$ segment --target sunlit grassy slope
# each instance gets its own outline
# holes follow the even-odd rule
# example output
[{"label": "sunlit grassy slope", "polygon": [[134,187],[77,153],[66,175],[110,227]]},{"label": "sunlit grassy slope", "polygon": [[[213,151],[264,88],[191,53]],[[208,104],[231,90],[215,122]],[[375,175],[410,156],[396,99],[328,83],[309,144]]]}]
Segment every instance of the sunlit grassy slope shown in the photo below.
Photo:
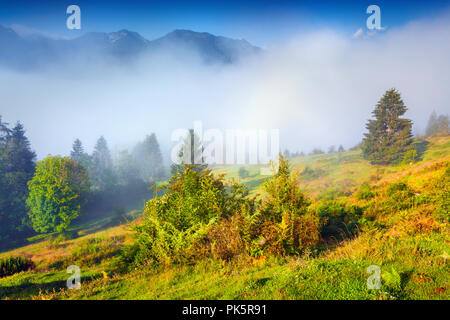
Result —
[{"label": "sunlit grassy slope", "polygon": [[[194,266],[177,266],[159,270],[144,268],[124,274],[114,274],[113,267],[119,251],[122,246],[133,241],[129,223],[97,232],[88,229],[79,231],[80,237],[65,241],[54,241],[44,240],[10,252],[0,253],[0,258],[12,255],[30,257],[36,264],[36,269],[0,279],[0,298],[7,299],[258,299],[449,299],[450,273],[448,257],[450,251],[449,212],[444,213],[444,220],[437,219],[432,213],[434,209],[431,204],[418,204],[407,210],[383,210],[377,207],[386,200],[386,190],[393,182],[404,181],[415,191],[416,200],[426,196],[434,182],[443,176],[450,160],[450,137],[432,139],[417,144],[421,161],[400,166],[379,167],[371,165],[361,157],[360,151],[349,151],[341,154],[308,156],[291,159],[292,168],[299,171],[299,184],[315,202],[331,199],[340,199],[371,209],[364,212],[364,219],[370,221],[359,234],[317,252],[307,252],[300,257],[273,257],[247,258],[229,263],[211,260],[201,261]],[[259,166],[249,166],[250,177],[240,180],[249,185],[252,195],[262,195],[261,184],[266,177],[260,175]],[[80,266],[82,273],[82,288],[78,290],[64,289],[68,275],[65,270],[71,264]],[[371,265],[380,266],[383,283],[381,290],[368,290],[367,285],[367,268]],[[355,194],[362,182],[369,182],[376,196],[369,200],[361,200]],[[216,173],[224,173],[229,178],[238,178],[239,166],[214,168]]]},{"label": "sunlit grassy slope", "polygon": [[[446,137],[434,138],[424,142],[417,142],[416,144],[421,161],[413,165],[391,166],[374,166],[362,158],[361,150],[350,151],[332,154],[311,155],[289,159],[292,169],[299,173],[299,186],[312,197],[317,198],[330,198],[344,195],[348,195],[355,191],[362,182],[373,182],[382,177],[390,177],[394,179],[409,173],[409,169],[416,168],[434,162],[449,159],[450,153],[450,138]],[[253,195],[262,194],[260,186],[268,176],[259,175],[261,166],[255,165],[250,166],[244,166],[250,173],[248,178],[240,179],[238,174],[240,166],[228,166],[215,168],[216,172],[224,174],[228,177],[235,179],[248,185]]]}]

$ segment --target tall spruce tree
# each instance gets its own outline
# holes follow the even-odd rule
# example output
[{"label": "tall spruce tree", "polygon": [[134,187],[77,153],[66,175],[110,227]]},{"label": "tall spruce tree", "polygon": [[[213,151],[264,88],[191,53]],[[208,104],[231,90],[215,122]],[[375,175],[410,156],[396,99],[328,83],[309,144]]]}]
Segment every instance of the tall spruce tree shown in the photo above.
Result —
[{"label": "tall spruce tree", "polygon": [[449,116],[447,115],[440,115],[438,116],[435,111],[433,111],[429,118],[425,132],[425,137],[440,136],[445,136],[449,134]]},{"label": "tall spruce tree", "polygon": [[178,163],[172,164],[171,169],[171,174],[183,173],[184,167],[187,166],[191,167],[194,171],[200,171],[204,170],[207,166],[204,159],[203,154],[204,148],[199,138],[193,129],[189,129],[189,131],[185,138],[181,147],[178,152]]},{"label": "tall spruce tree", "polygon": [[428,121],[425,133],[426,138],[427,137],[429,137],[437,133],[439,125],[437,115],[435,111],[433,111],[430,116]]},{"label": "tall spruce tree", "polygon": [[102,135],[97,141],[97,142],[94,148],[93,155],[93,159],[96,166],[102,170],[109,168],[112,166],[112,161],[111,154],[106,140]]},{"label": "tall spruce tree", "polygon": [[106,140],[102,135],[97,141],[92,156],[92,167],[89,171],[89,175],[91,178],[91,182],[95,188],[103,190],[108,188],[116,184],[116,177],[113,169],[112,160],[111,154]]},{"label": "tall spruce tree", "polygon": [[6,123],[2,122],[2,118],[0,114],[0,147],[5,145],[8,138],[11,132],[11,131],[8,127],[8,123]]},{"label": "tall spruce tree", "polygon": [[28,195],[28,191],[27,182],[33,177],[35,169],[35,162],[36,154],[31,150],[29,140],[25,135],[25,131],[21,123],[17,123],[12,130],[8,129],[7,124],[1,122],[0,118],[0,127],[1,131],[0,136],[0,241],[18,236],[16,232],[24,230],[25,226],[27,208],[25,202]]},{"label": "tall spruce tree", "polygon": [[84,150],[82,143],[79,139],[76,139],[73,143],[70,158],[76,161],[84,167],[84,168],[92,173],[93,167],[92,160],[90,156]]},{"label": "tall spruce tree", "polygon": [[137,161],[138,166],[141,179],[146,182],[153,182],[164,178],[164,170],[162,154],[155,133],[150,134],[152,135],[146,136],[145,140],[137,145],[135,149],[135,154]]},{"label": "tall spruce tree", "polygon": [[82,142],[78,139],[76,139],[73,143],[72,147],[71,156],[72,159],[78,162],[81,162],[84,155],[84,147],[83,149]]},{"label": "tall spruce tree", "polygon": [[406,113],[407,109],[402,100],[399,92],[395,89],[389,89],[379,101],[372,113],[376,119],[369,120],[366,126],[368,130],[363,141],[362,149],[364,157],[375,164],[381,164],[385,165],[400,162],[403,158],[406,152],[411,149],[412,137],[411,129],[413,121],[400,117]]},{"label": "tall spruce tree", "polygon": [[6,164],[6,155],[7,141],[10,134],[10,130],[7,123],[2,122],[2,118],[0,115],[0,239],[3,243],[3,241],[8,238],[10,231],[10,224],[8,220],[8,213],[6,210],[8,201],[7,197],[8,193],[8,182],[6,178],[6,172],[5,168]]},{"label": "tall spruce tree", "polygon": [[128,153],[128,150],[124,150],[119,153],[115,162],[115,170],[117,174],[118,183],[124,185],[135,183],[140,180],[139,171],[136,161],[135,157],[131,154]]}]

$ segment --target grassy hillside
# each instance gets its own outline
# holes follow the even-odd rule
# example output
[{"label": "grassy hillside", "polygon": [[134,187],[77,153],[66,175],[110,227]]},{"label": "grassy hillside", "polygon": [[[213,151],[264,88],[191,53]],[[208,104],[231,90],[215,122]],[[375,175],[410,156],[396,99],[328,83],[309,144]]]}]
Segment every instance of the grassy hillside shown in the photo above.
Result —
[{"label": "grassy hillside", "polygon": [[[450,237],[448,204],[450,152],[450,136],[415,143],[421,159],[418,163],[387,167],[373,166],[362,159],[360,151],[350,151],[339,154],[307,156],[291,159],[292,168],[299,172],[299,184],[313,201],[312,206],[319,208],[329,208],[333,199],[345,207],[356,206],[364,210],[358,221],[357,230],[346,234],[346,238],[325,242],[318,250],[305,252],[302,256],[290,257],[263,256],[258,258],[243,258],[228,262],[207,259],[196,264],[161,268],[143,268],[126,273],[114,273],[119,250],[134,239],[128,223],[97,232],[78,230],[79,237],[72,240],[45,240],[8,252],[0,253],[0,259],[11,255],[29,257],[36,263],[36,269],[0,279],[0,298],[5,299],[380,299],[448,299],[450,290],[450,268],[447,260],[450,252]],[[64,289],[67,278],[66,267],[73,264],[80,266],[82,273],[82,288],[78,290]],[[253,195],[263,196],[260,186],[266,177],[259,175],[259,166],[249,166],[250,176],[242,181],[248,185]],[[367,268],[373,264],[381,268],[382,290],[367,290]],[[216,173],[224,173],[229,178],[238,179],[239,166],[214,168]]]}]

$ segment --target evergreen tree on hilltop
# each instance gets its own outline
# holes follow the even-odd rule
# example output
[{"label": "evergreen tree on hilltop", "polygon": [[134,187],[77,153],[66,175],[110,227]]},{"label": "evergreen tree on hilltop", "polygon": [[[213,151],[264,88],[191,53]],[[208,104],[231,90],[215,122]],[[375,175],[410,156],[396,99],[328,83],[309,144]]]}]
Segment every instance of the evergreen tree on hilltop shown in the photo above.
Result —
[{"label": "evergreen tree on hilltop", "polygon": [[412,123],[410,119],[400,118],[408,110],[404,104],[398,91],[394,89],[389,89],[379,101],[372,113],[376,119],[369,120],[366,126],[368,130],[363,141],[362,149],[364,157],[375,164],[386,164],[397,163],[403,159],[405,153],[411,149],[412,137],[411,128],[412,130]]}]

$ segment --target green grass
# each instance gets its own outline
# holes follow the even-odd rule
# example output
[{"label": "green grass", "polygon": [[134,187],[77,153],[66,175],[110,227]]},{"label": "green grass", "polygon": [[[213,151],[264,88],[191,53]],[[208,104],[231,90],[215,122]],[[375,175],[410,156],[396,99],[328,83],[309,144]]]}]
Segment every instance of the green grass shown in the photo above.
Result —
[{"label": "green grass", "polygon": [[[448,299],[450,290],[450,267],[446,257],[450,252],[450,234],[448,222],[438,222],[434,217],[427,214],[427,204],[416,208],[394,211],[386,213],[365,213],[361,233],[342,242],[330,244],[320,252],[308,252],[301,256],[283,258],[279,257],[245,258],[227,263],[211,259],[200,261],[195,265],[177,265],[161,269],[146,267],[126,273],[114,273],[114,266],[120,248],[134,240],[127,225],[114,225],[112,216],[75,226],[70,230],[77,233],[76,238],[57,241],[47,239],[48,235],[33,238],[30,245],[0,254],[0,259],[11,255],[30,257],[36,264],[36,269],[0,279],[0,299]],[[443,171],[442,164],[450,160],[450,138],[432,138],[427,145],[421,143],[422,160],[416,164],[384,167],[373,166],[362,158],[360,151],[349,151],[341,154],[308,156],[291,159],[291,164],[300,174],[298,183],[314,200],[338,198],[363,207],[372,202],[381,205],[385,198],[384,192],[391,183],[399,180],[406,181],[420,197],[427,190],[429,182],[441,175]],[[248,185],[252,195],[261,194],[261,184],[268,177],[260,175],[260,166],[246,166],[251,176],[240,181]],[[66,267],[71,264],[80,265],[83,277],[81,290],[67,290],[66,281],[70,275],[66,273]],[[368,290],[366,283],[368,276],[367,267],[371,265],[380,266],[383,279],[381,290]],[[375,199],[358,199],[355,193],[362,182],[368,182],[374,189]],[[225,174],[227,178],[238,179],[239,166],[214,167],[214,172]],[[129,212],[130,217],[137,218],[140,211]],[[307,167],[311,170],[301,175]]]}]

